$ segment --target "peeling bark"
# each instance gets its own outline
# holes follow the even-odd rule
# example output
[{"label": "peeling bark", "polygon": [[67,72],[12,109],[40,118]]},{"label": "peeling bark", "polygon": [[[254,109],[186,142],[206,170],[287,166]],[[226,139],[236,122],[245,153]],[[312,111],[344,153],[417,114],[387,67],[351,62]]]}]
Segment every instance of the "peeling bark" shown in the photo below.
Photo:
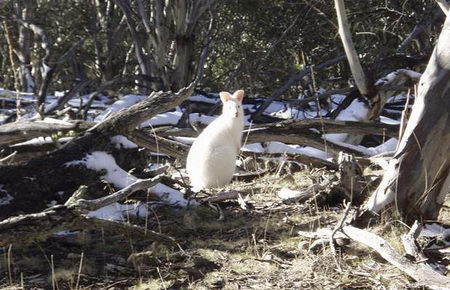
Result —
[{"label": "peeling bark", "polygon": [[374,212],[378,212],[395,201],[395,205],[404,217],[411,218],[418,217],[426,219],[436,219],[440,209],[448,192],[450,180],[450,75],[450,18],[448,16],[426,70],[420,80],[417,97],[412,109],[411,116],[389,168],[385,174],[380,185],[366,204],[366,209]]}]

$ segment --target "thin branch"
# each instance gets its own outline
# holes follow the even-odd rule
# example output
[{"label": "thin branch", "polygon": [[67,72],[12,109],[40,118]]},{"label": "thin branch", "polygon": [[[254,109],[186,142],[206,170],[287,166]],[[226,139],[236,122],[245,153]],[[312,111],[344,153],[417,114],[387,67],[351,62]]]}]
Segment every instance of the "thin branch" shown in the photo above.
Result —
[{"label": "thin branch", "polygon": [[[311,66],[298,72],[290,77],[283,85],[283,86],[274,91],[270,96],[266,98],[264,103],[253,113],[252,117],[253,119],[258,118],[273,101],[285,93],[292,86],[300,80],[305,76],[311,74]],[[318,65],[314,66],[315,71],[334,65],[346,59],[346,55],[341,55],[341,56],[331,59],[325,62]]]},{"label": "thin branch", "polygon": [[147,189],[152,187],[158,183],[162,179],[162,175],[157,176],[149,179],[139,180],[118,191],[113,194],[100,198],[93,200],[86,200],[82,199],[77,196],[73,196],[64,204],[70,208],[74,208],[78,211],[84,213],[91,211],[93,211],[119,201],[126,198],[133,193],[139,190]]},{"label": "thin branch", "polygon": [[437,2],[439,6],[447,17],[450,15],[449,12],[450,14],[450,4],[445,0],[436,0],[436,2]]},{"label": "thin branch", "polygon": [[423,20],[418,23],[409,34],[402,42],[398,48],[397,51],[399,53],[403,53],[411,42],[418,38],[420,34],[443,17],[443,16],[439,8],[437,8],[432,10],[431,17],[430,17]]},{"label": "thin branch", "polygon": [[368,83],[363,70],[356,51],[354,44],[352,40],[351,34],[347,17],[345,10],[344,0],[335,0],[335,4],[339,27],[339,33],[345,50],[350,67],[353,76],[357,87],[362,95],[369,95],[369,90]]},{"label": "thin branch", "polygon": [[337,253],[336,252],[334,239],[337,232],[342,229],[342,227],[347,218],[348,215],[351,207],[351,202],[348,202],[346,206],[343,214],[341,218],[335,227],[330,235],[329,243],[335,263],[340,273],[341,271],[342,273],[342,268],[339,262],[336,257]]}]

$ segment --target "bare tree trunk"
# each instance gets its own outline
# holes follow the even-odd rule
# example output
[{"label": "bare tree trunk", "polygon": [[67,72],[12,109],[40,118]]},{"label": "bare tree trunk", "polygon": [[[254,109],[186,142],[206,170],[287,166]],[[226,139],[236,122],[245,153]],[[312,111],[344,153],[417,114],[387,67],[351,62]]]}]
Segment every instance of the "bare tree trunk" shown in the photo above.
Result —
[{"label": "bare tree trunk", "polygon": [[[121,0],[114,0],[121,9],[126,17],[127,25],[131,35],[133,42],[135,50],[135,55],[138,62],[140,71],[142,75],[146,76],[150,76],[151,71],[150,70],[150,66],[149,59],[145,52],[144,46],[145,40],[142,35],[136,30],[137,24],[133,17],[134,11],[133,11],[129,1]],[[148,93],[146,90],[144,93]]]},{"label": "bare tree trunk", "polygon": [[[141,74],[150,78],[150,84],[153,90],[171,90],[176,91],[187,85],[194,75],[195,40],[194,36],[202,15],[210,8],[213,0],[169,0],[165,1],[157,0],[150,3],[140,0],[135,0],[135,8],[130,1],[122,0],[114,0],[125,15],[135,49],[136,57],[138,61]],[[145,31],[135,29],[140,26]]]},{"label": "bare tree trunk", "polygon": [[35,24],[14,16],[15,20],[17,21],[19,26],[23,28],[33,32],[35,37],[39,37],[41,46],[44,50],[44,55],[41,60],[40,65],[40,69],[42,81],[39,87],[38,97],[38,101],[37,103],[38,107],[45,102],[46,97],[48,88],[52,79],[55,68],[55,66],[50,65],[50,61],[52,56],[52,45],[48,35],[46,31],[41,27]]},{"label": "bare tree trunk", "polygon": [[[19,28],[18,49],[16,50],[16,54],[19,61],[19,71],[22,91],[31,93],[34,92],[35,87],[35,83],[31,71],[31,59],[30,55],[31,39],[31,30],[27,28],[22,25],[18,24]],[[35,1],[24,0],[26,1],[18,1],[21,19],[27,22],[30,22],[33,14],[34,5],[33,2]]]},{"label": "bare tree trunk", "polygon": [[11,33],[11,29],[6,21],[3,21],[3,28],[6,41],[6,42],[8,46],[8,53],[9,59],[13,73],[14,81],[14,87],[16,91],[20,91],[20,80],[19,82],[20,77],[18,73],[18,69],[17,58],[16,54],[14,52],[15,48],[15,44],[13,41]]},{"label": "bare tree trunk", "polygon": [[195,42],[194,32],[200,17],[211,4],[213,2],[209,0],[199,0],[193,1],[175,0],[173,6],[173,10],[175,29],[175,55],[173,61],[173,66],[175,70],[172,76],[171,86],[173,90],[177,90],[185,86],[189,81],[191,79],[194,72],[193,65],[193,58]]},{"label": "bare tree trunk", "polygon": [[363,95],[369,95],[369,86],[365,74],[363,70],[360,62],[354,45],[352,39],[349,25],[345,10],[344,0],[335,0],[335,6],[338,20],[339,28],[339,33],[345,50],[352,74],[359,91]]},{"label": "bare tree trunk", "polygon": [[450,179],[450,89],[450,18],[448,16],[426,70],[421,78],[417,98],[413,107],[410,119],[400,142],[396,153],[380,185],[366,204],[367,209],[374,212],[378,212],[395,201],[396,206],[405,217],[418,216],[427,219],[436,219],[445,198],[449,191]]}]

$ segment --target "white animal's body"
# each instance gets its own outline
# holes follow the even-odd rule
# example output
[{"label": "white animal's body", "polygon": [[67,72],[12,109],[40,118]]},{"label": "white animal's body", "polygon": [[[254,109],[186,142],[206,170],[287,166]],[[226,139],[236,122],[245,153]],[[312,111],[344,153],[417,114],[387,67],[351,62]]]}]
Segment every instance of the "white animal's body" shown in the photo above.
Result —
[{"label": "white animal's body", "polygon": [[187,159],[187,170],[191,183],[192,187],[196,190],[207,188],[223,186],[230,182],[235,171],[236,158],[240,150],[241,144],[242,133],[244,125],[244,119],[242,105],[242,101],[244,94],[244,90],[239,90],[234,93],[232,97],[228,92],[221,92],[220,96],[223,103],[223,110],[221,115],[205,128],[201,134],[195,140],[189,152]]}]

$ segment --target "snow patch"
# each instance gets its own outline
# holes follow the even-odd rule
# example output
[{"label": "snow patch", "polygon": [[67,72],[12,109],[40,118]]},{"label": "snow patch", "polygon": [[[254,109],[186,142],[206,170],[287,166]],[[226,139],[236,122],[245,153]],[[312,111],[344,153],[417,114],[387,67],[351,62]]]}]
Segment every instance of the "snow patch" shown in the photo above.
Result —
[{"label": "snow patch", "polygon": [[4,193],[5,195],[2,197],[0,197],[0,206],[6,205],[10,204],[13,199],[14,199],[11,195],[7,193],[7,191],[3,189],[4,185],[0,185],[0,192]]},{"label": "snow patch", "polygon": [[192,113],[189,115],[189,119],[191,123],[198,123],[208,125],[215,120],[218,116],[209,116],[204,114],[196,113]]},{"label": "snow patch", "polygon": [[277,194],[281,199],[285,200],[298,197],[301,193],[300,191],[293,190],[286,188],[282,188]]},{"label": "snow patch", "polygon": [[258,143],[248,144],[243,146],[241,150],[246,151],[258,152],[267,153],[281,153],[300,154],[325,160],[332,157],[331,155],[321,150],[314,148],[306,146],[306,147],[298,145],[290,145],[280,142],[266,142],[262,144]]},{"label": "snow patch", "polygon": [[[65,166],[83,165],[90,169],[97,171],[105,170],[106,174],[101,177],[106,181],[112,184],[117,188],[121,189],[137,181],[139,179],[125,171],[117,165],[113,156],[104,152],[97,151],[89,154],[81,160],[66,163]],[[162,202],[182,206],[186,206],[193,203],[186,200],[181,192],[161,183],[159,183],[148,190],[160,197]]]},{"label": "snow patch", "polygon": [[395,120],[384,116],[380,116],[380,122],[385,124],[398,125],[401,123],[400,120]]},{"label": "snow patch", "polygon": [[151,126],[170,125],[177,125],[183,113],[179,111],[176,111],[172,112],[168,112],[160,114],[159,114],[148,120],[140,124],[141,129],[142,128]]},{"label": "snow patch", "polygon": [[391,138],[384,143],[383,143],[375,147],[371,147],[367,148],[369,151],[371,156],[383,153],[390,152],[394,152],[396,149],[398,143],[398,139],[394,138]]},{"label": "snow patch", "polygon": [[198,95],[190,96],[188,99],[189,101],[200,102],[212,104],[215,104],[221,101],[219,100],[218,95],[219,94],[214,94],[218,96],[216,97],[209,97],[202,95]]},{"label": "snow patch", "polygon": [[129,204],[114,203],[96,210],[92,211],[88,214],[89,217],[103,219],[107,220],[122,221],[126,220],[126,216],[130,215],[138,217],[146,217],[149,213],[145,204],[141,203]]},{"label": "snow patch", "polygon": [[243,151],[247,151],[256,152],[260,153],[265,152],[265,148],[263,147],[261,143],[250,143],[252,144],[247,144],[240,149]]},{"label": "snow patch", "polygon": [[113,156],[104,152],[99,151],[95,151],[87,154],[88,155],[81,160],[68,162],[64,165],[66,166],[83,165],[92,170],[97,171],[105,170],[106,174],[101,177],[109,183],[113,184],[117,188],[123,188],[133,183],[138,180],[137,178],[120,168],[117,164]]},{"label": "snow patch", "polygon": [[117,135],[110,138],[111,143],[114,144],[117,149],[125,148],[127,149],[138,148],[138,146],[133,142],[126,138],[125,136],[121,135]]},{"label": "snow patch", "polygon": [[145,99],[146,97],[147,96],[139,95],[125,95],[119,100],[115,102],[111,105],[108,108],[95,118],[95,121],[100,121],[104,120],[105,117],[111,115],[109,114],[114,113],[126,108],[130,107],[135,104]]},{"label": "snow patch", "polygon": [[427,237],[442,237],[445,239],[444,240],[449,237],[450,237],[450,228],[446,228],[440,224],[436,223],[428,223],[430,224],[425,224],[421,232],[420,236]]},{"label": "snow patch", "polygon": [[[14,144],[9,146],[12,147],[27,145],[33,145],[37,146],[46,144],[53,143],[53,139],[50,137],[37,137],[30,140],[23,142]],[[73,139],[75,137],[63,137],[58,139],[58,142],[62,143],[66,143]]]},{"label": "snow patch", "polygon": [[158,183],[158,184],[152,187],[149,191],[159,197],[162,202],[173,205],[177,205],[183,207],[190,205],[196,205],[200,204],[196,201],[192,200],[186,200],[181,192],[161,183]]},{"label": "snow patch", "polygon": [[192,145],[196,138],[194,137],[182,137],[174,136],[176,137],[172,137],[172,139],[181,143],[189,145]]},{"label": "snow patch", "polygon": [[[345,121],[367,121],[368,117],[369,109],[365,103],[360,100],[355,99],[346,109],[342,110],[336,118],[336,120]],[[335,143],[340,142],[344,142],[350,137],[349,134],[343,133],[338,134],[324,134],[324,138],[327,140]]]},{"label": "snow patch", "polygon": [[330,98],[331,101],[333,106],[333,109],[337,108],[339,104],[341,104],[347,96],[346,95],[338,94],[333,94],[335,95],[331,95]]}]

